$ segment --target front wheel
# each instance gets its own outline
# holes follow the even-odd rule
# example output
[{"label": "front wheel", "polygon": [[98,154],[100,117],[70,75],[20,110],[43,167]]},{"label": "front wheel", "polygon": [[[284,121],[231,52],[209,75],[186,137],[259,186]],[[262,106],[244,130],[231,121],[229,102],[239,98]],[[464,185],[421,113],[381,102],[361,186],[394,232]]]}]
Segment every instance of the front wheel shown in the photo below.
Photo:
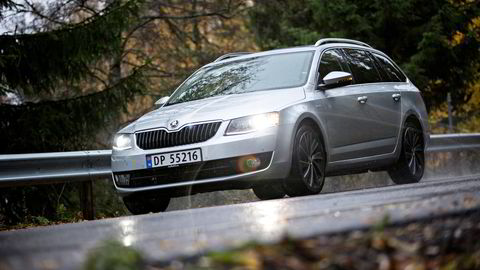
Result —
[{"label": "front wheel", "polygon": [[166,210],[170,201],[170,197],[164,195],[151,192],[137,192],[139,193],[134,193],[125,197],[123,197],[123,201],[126,207],[132,214],[137,215],[142,214],[162,212]]},{"label": "front wheel", "polygon": [[264,184],[266,185],[262,185],[256,186],[252,188],[255,195],[261,200],[265,200],[278,199],[283,198],[286,194],[282,186],[278,184]]},{"label": "front wheel", "polygon": [[411,122],[407,122],[403,130],[402,139],[402,147],[399,159],[395,165],[387,171],[394,183],[399,184],[415,183],[420,181],[424,173],[425,165],[425,160],[424,153],[425,149],[423,133],[419,126]]},{"label": "front wheel", "polygon": [[295,136],[293,148],[292,165],[290,176],[284,181],[284,188],[286,192],[290,197],[295,196],[301,196],[317,194],[321,191],[324,184],[326,163],[326,155],[321,137],[318,131],[310,125],[306,124],[301,126],[298,130]]}]

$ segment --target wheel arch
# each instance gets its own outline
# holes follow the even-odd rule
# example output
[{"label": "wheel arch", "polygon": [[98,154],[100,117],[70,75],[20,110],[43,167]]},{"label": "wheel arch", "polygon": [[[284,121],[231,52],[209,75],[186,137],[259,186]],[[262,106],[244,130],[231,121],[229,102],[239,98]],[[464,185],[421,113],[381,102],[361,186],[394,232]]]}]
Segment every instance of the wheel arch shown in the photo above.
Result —
[{"label": "wheel arch", "polygon": [[427,127],[426,127],[421,119],[420,114],[418,113],[414,110],[410,109],[405,113],[404,118],[402,122],[402,127],[401,132],[403,132],[403,128],[406,124],[408,121],[413,122],[418,125],[421,129],[422,133],[424,137],[424,142],[428,142],[429,140],[429,136],[427,131]]},{"label": "wheel arch", "polygon": [[419,125],[422,129],[423,131],[423,128],[420,119],[419,121],[419,116],[415,111],[411,110],[405,114],[405,116],[402,125],[404,127],[407,122],[415,122],[415,124]]},{"label": "wheel arch", "polygon": [[419,113],[412,109],[409,109],[404,115],[404,116],[402,120],[402,124],[397,141],[397,148],[396,155],[398,159],[398,155],[399,157],[401,147],[402,139],[403,129],[408,121],[411,121],[418,125],[421,129],[424,139],[425,147],[428,147],[430,139],[430,136],[428,132],[428,128],[425,123],[421,120],[422,118]]},{"label": "wheel arch", "polygon": [[324,127],[325,125],[314,115],[310,113],[306,112],[299,116],[295,124],[291,138],[290,151],[290,153],[293,153],[293,146],[295,138],[295,135],[300,126],[304,124],[311,124],[319,133],[321,137],[322,142],[323,142],[328,164],[330,150],[329,146],[328,139],[325,128]]}]

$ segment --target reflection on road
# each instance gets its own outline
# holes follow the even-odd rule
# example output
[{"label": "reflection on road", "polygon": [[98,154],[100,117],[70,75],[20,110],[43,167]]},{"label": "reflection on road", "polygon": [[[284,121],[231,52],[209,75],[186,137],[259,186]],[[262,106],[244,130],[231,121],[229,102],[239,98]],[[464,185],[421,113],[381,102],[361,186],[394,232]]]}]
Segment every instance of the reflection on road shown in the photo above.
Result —
[{"label": "reflection on road", "polygon": [[126,246],[131,246],[135,239],[134,232],[135,234],[134,227],[136,223],[133,219],[126,219],[121,221],[120,220],[119,225],[121,230],[121,234],[120,239],[121,237],[121,242]]},{"label": "reflection on road", "polygon": [[245,215],[251,217],[251,222],[253,223],[253,227],[258,231],[262,232],[264,237],[266,238],[265,240],[276,238],[280,236],[285,233],[286,224],[285,215],[288,211],[288,205],[286,204],[287,200],[277,200],[273,201],[266,201],[253,205],[249,210],[249,215]]}]

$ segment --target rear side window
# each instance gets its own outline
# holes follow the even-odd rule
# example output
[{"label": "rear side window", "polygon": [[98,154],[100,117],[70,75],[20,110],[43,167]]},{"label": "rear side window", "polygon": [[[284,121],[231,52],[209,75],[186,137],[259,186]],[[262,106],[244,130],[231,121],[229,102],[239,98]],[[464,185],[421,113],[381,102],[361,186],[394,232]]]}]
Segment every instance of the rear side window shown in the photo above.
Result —
[{"label": "rear side window", "polygon": [[320,79],[322,79],[329,73],[333,71],[343,71],[343,69],[341,63],[343,61],[342,56],[340,52],[336,50],[329,50],[325,52],[324,52],[321,58],[319,67]]},{"label": "rear side window", "polygon": [[404,74],[387,58],[381,55],[376,54],[374,53],[373,55],[377,61],[382,73],[382,77],[384,77],[384,81],[397,82],[405,82],[406,78]]},{"label": "rear side window", "polygon": [[374,60],[370,57],[368,53],[364,51],[355,49],[344,49],[345,54],[351,70],[352,70],[355,81],[356,84],[369,83],[380,82],[381,78],[375,66]]}]

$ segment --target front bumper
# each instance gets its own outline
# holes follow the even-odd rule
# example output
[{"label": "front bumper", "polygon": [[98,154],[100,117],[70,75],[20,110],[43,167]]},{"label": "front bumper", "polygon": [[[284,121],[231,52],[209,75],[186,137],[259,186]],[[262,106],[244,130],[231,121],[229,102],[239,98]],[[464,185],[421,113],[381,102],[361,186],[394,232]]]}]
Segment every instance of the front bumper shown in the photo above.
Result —
[{"label": "front bumper", "polygon": [[[237,180],[244,182],[277,179],[286,177],[290,168],[290,159],[284,154],[289,152],[289,147],[278,143],[279,133],[279,127],[274,127],[259,131],[241,135],[223,136],[229,122],[223,122],[215,136],[206,142],[152,150],[143,150],[136,147],[123,151],[112,151],[112,168],[115,186],[118,192],[124,194],[141,191],[172,188]],[[146,165],[146,156],[166,152],[187,150],[201,147],[203,159],[203,163],[162,169],[148,169]],[[232,167],[236,158],[256,156],[262,160],[260,167],[253,171],[242,171],[237,168],[226,168],[229,161]],[[120,174],[131,174],[133,182],[137,178],[138,183],[130,182],[128,186],[119,184],[115,180],[115,176]],[[200,169],[212,168],[211,164],[220,164],[223,160],[228,163],[221,164],[223,168],[219,170],[214,168],[207,173],[201,173]]]}]

